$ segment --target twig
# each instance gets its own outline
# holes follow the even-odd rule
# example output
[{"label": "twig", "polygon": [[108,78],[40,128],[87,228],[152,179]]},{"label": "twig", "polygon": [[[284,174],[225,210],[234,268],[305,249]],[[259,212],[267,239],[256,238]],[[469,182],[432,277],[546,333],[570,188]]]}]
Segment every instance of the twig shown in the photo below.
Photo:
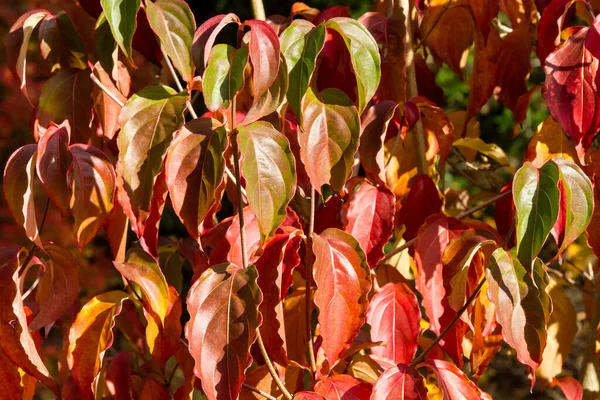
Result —
[{"label": "twig", "polygon": [[[485,208],[491,204],[511,194],[513,190],[508,190],[479,205],[475,207],[465,211],[456,216],[457,219],[462,219],[469,216],[478,211]],[[387,260],[406,249],[410,248],[415,242],[416,238],[405,243],[401,246],[393,250],[386,254],[382,260],[378,262],[377,266],[383,265],[385,262]]]},{"label": "twig", "polygon": [[258,388],[251,386],[245,383],[242,383],[242,386],[248,389],[253,392],[258,394],[270,400],[277,400],[276,397],[274,397]]},{"label": "twig", "polygon": [[442,10],[439,12],[430,28],[429,29],[414,49],[415,52],[419,50],[424,44],[424,43],[433,31],[442,18],[443,16],[450,7],[450,6],[453,1],[454,0],[449,0],[444,6]]},{"label": "twig", "polygon": [[474,291],[461,308],[456,314],[452,321],[448,324],[445,328],[433,341],[418,357],[411,362],[410,366],[414,367],[424,360],[425,357],[441,340],[450,330],[454,326],[478,295],[486,280],[484,275],[478,285]]},{"label": "twig", "polygon": [[[406,95],[408,99],[418,96],[417,80],[414,59],[415,51],[413,47],[412,17],[411,0],[401,0],[401,6],[403,10],[405,21],[406,35],[405,48],[406,82]],[[412,130],[414,137],[415,151],[417,154],[417,168],[419,175],[427,175],[428,171],[428,165],[426,157],[426,148],[424,131],[421,119],[419,119],[414,126]]]},{"label": "twig", "polygon": [[313,254],[313,244],[312,235],[314,231],[314,224],[316,204],[316,192],[313,186],[311,184],[310,199],[310,217],[307,237],[306,256],[306,294],[305,298],[306,302],[306,327],[308,343],[308,350],[310,367],[313,374],[317,371],[316,361],[314,351],[314,346],[312,334],[311,313],[312,304],[311,285],[313,270],[314,255]]},{"label": "twig", "polygon": [[92,74],[91,72],[90,77],[95,84],[107,95],[116,103],[121,107],[123,107],[126,105],[117,97],[104,85],[101,82],[93,73]]},{"label": "twig", "polygon": [[252,6],[254,18],[258,20],[262,20],[262,21],[266,20],[266,16],[264,7],[263,2],[262,0],[252,0]]}]

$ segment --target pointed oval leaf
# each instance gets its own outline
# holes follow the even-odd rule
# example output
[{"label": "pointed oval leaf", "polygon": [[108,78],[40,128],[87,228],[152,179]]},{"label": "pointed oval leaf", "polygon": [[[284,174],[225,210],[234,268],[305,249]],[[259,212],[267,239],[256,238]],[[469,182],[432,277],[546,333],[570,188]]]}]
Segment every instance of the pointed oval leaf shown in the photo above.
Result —
[{"label": "pointed oval leaf", "polygon": [[592,184],[587,175],[574,162],[561,158],[556,158],[552,160],[557,164],[560,171],[560,178],[564,189],[560,194],[565,197],[561,202],[561,207],[560,214],[564,213],[565,225],[559,252],[560,254],[584,232],[591,220],[594,208],[594,199]]},{"label": "pointed oval leaf", "polygon": [[40,247],[42,246],[39,234],[35,212],[33,192],[33,183],[37,154],[37,145],[31,144],[22,147],[15,151],[8,160],[4,171],[3,190],[9,208],[17,223],[24,227],[28,238],[34,242]]},{"label": "pointed oval leaf", "polygon": [[395,364],[409,364],[412,360],[418,347],[418,338],[420,331],[421,314],[418,301],[412,290],[404,283],[390,283],[383,286],[370,301],[366,316],[366,321],[371,327],[370,335],[373,342],[382,342],[382,346],[378,346],[371,349],[371,353],[391,361]]},{"label": "pointed oval leaf", "polygon": [[64,69],[52,76],[45,84],[41,92],[36,115],[40,126],[48,128],[52,122],[68,120],[71,128],[71,143],[87,143],[93,133],[90,124],[92,117],[93,100],[91,96],[95,86],[90,77],[90,69]]},{"label": "pointed oval leaf", "polygon": [[427,390],[425,386],[423,378],[417,370],[403,364],[399,364],[388,369],[376,380],[370,399],[375,400],[391,398],[394,396],[400,396],[400,398],[407,400],[424,400],[428,399]]},{"label": "pointed oval leaf", "polygon": [[101,0],[101,5],[114,37],[117,43],[127,58],[132,59],[132,46],[133,38],[137,25],[137,13],[140,7],[140,0]]},{"label": "pointed oval leaf", "polygon": [[414,239],[417,235],[420,228],[429,216],[441,212],[443,204],[438,188],[432,179],[426,175],[418,175],[413,181],[407,196],[402,202],[402,207],[398,215],[399,218],[398,225],[402,224],[406,227],[403,236],[406,241]]},{"label": "pointed oval leaf", "polygon": [[483,398],[484,393],[457,367],[453,364],[444,360],[434,359],[421,364],[432,370],[436,377],[436,383],[442,392],[444,399],[453,400],[479,400]]},{"label": "pointed oval leaf", "polygon": [[168,87],[161,86],[145,88],[131,97],[119,116],[121,131],[118,137],[119,156],[118,177],[119,200],[126,214],[131,221],[133,230],[140,236],[143,232],[145,224],[151,213],[154,188],[163,165],[163,160],[173,137],[174,132],[178,130],[183,122],[183,112],[187,98],[187,93],[183,92],[178,94]]},{"label": "pointed oval leaf", "polygon": [[294,395],[293,400],[326,400],[322,395],[314,392],[304,391],[300,392],[299,392]]},{"label": "pointed oval leaf", "polygon": [[231,264],[222,264],[206,270],[189,291],[187,302],[190,319],[185,328],[185,336],[190,344],[189,349],[195,361],[194,374],[200,378],[204,392],[209,400],[238,397],[245,377],[245,371],[251,364],[250,348],[256,338],[256,332],[260,324],[260,315],[258,311],[261,295],[257,283],[257,273],[254,266],[243,269]]},{"label": "pointed oval leaf", "polygon": [[249,57],[253,67],[253,96],[255,101],[267,92],[277,77],[280,66],[280,43],[276,33],[273,29],[267,22],[258,20],[250,20],[244,24],[250,26]]},{"label": "pointed oval leaf", "polygon": [[359,115],[362,113],[366,106],[373,96],[379,84],[381,76],[380,64],[381,64],[379,48],[375,40],[366,28],[358,21],[350,18],[340,17],[336,17],[327,21],[325,25],[328,29],[332,29],[336,31],[342,36],[350,54],[352,63],[358,86],[358,103],[357,107]]},{"label": "pointed oval leaf", "polygon": [[86,69],[88,60],[85,47],[70,17],[63,10],[56,15],[45,18],[40,25],[39,37],[42,56],[49,62],[52,71],[64,68],[69,68]]},{"label": "pointed oval leaf", "polygon": [[[122,107],[102,89],[96,85],[92,94],[94,102],[94,111],[102,130],[102,136],[109,140],[113,139],[120,128],[118,120]],[[131,79],[128,71],[122,62],[118,61],[114,67],[113,74],[117,75],[117,83],[113,82],[112,74],[109,74],[102,65],[99,61],[94,65],[92,73],[103,84],[107,90],[123,104],[127,101],[126,95],[129,94]]]},{"label": "pointed oval leaf", "polygon": [[216,111],[221,108],[228,108],[231,101],[244,84],[244,70],[246,66],[248,58],[248,48],[244,47],[237,49],[227,44],[218,44],[211,50],[206,69],[203,76],[203,90],[205,103],[208,109],[212,111]]},{"label": "pointed oval leaf", "polygon": [[69,345],[67,355],[68,366],[81,392],[85,399],[94,399],[97,381],[97,377],[100,372],[105,352],[112,346],[114,337],[112,331],[116,317],[120,314],[123,302],[128,298],[127,292],[119,291],[111,291],[92,298],[79,312],[69,331]]},{"label": "pointed oval leaf", "polygon": [[368,399],[371,395],[372,388],[370,384],[361,381],[349,375],[340,374],[329,377],[325,377],[315,384],[315,392],[320,394],[328,400],[342,400],[354,398],[357,399]]},{"label": "pointed oval leaf", "polygon": [[26,85],[26,71],[27,51],[31,36],[36,27],[42,20],[50,15],[49,11],[36,9],[23,14],[12,26],[6,38],[6,63],[13,75],[19,82],[21,90],[29,102],[32,102],[29,96]]},{"label": "pointed oval leaf", "polygon": [[214,45],[218,35],[222,32],[225,27],[230,24],[240,25],[240,21],[238,17],[232,13],[215,16],[209,19],[198,28],[194,34],[192,49],[192,58],[200,76],[204,73],[209,58],[210,52]]},{"label": "pointed oval leaf", "polygon": [[333,366],[340,358],[356,336],[364,322],[367,304],[367,295],[371,287],[370,270],[366,261],[366,257],[358,242],[349,234],[338,229],[331,228],[313,236],[313,251],[315,255],[313,274],[317,287],[314,300],[320,311],[318,319],[320,326],[320,332],[323,338],[322,347],[329,365]]},{"label": "pointed oval leaf", "polygon": [[92,146],[78,144],[70,146],[73,162],[68,178],[72,191],[70,203],[71,211],[75,219],[73,229],[80,248],[82,248],[93,239],[104,224],[113,208],[116,182],[115,171],[110,161],[104,153]]},{"label": "pointed oval leaf", "polygon": [[261,233],[261,241],[263,242],[273,234],[285,219],[287,206],[294,195],[296,186],[295,162],[286,136],[274,129],[269,122],[258,121],[246,126],[240,126],[238,137],[240,147],[243,157],[242,169],[243,175],[247,183],[248,201],[256,215]]},{"label": "pointed oval leaf", "polygon": [[0,247],[0,304],[0,347],[5,356],[25,373],[34,377],[53,390],[55,394],[59,393],[58,386],[43,363],[27,324],[27,318],[23,302],[19,273],[27,254],[27,250],[17,246]]},{"label": "pointed oval leaf", "polygon": [[154,258],[143,250],[139,248],[132,248],[127,253],[125,262],[121,263],[113,261],[114,266],[124,277],[140,286],[150,308],[149,312],[154,312],[159,316],[161,323],[164,323],[169,305],[169,288],[165,278],[158,264]]},{"label": "pointed oval leaf", "polygon": [[182,344],[181,340],[182,326],[180,321],[182,312],[182,303],[179,295],[173,286],[169,286],[169,293],[168,304],[163,323],[155,310],[143,310],[148,324],[146,328],[146,341],[149,351],[152,356],[160,365],[164,367],[171,356],[175,354]]},{"label": "pointed oval leaf", "polygon": [[493,254],[486,275],[488,283],[488,296],[496,308],[496,317],[498,322],[502,327],[502,334],[505,341],[516,350],[519,361],[529,366],[531,371],[532,387],[535,382],[535,371],[541,362],[547,338],[546,325],[551,309],[549,297],[546,292],[547,276],[542,262],[537,258],[533,264],[533,271],[528,270],[517,259],[500,247]]},{"label": "pointed oval leaf", "polygon": [[315,70],[317,57],[322,49],[325,41],[325,27],[321,24],[316,27],[308,21],[301,19],[295,19],[292,23],[281,35],[280,39],[281,43],[281,51],[285,59],[289,75],[289,87],[287,93],[287,99],[291,107],[300,122],[302,118],[301,107],[302,99],[308,88]]},{"label": "pointed oval leaf", "polygon": [[302,112],[303,116],[302,129],[299,133],[300,155],[312,184],[319,193],[323,184],[330,184],[335,191],[341,192],[351,173],[355,153],[358,147],[360,128],[358,111],[346,94],[336,89],[327,89],[317,95],[310,87],[302,101]]},{"label": "pointed oval leaf", "polygon": [[69,251],[58,245],[51,243],[47,243],[43,246],[45,251],[51,258],[46,261],[43,274],[37,287],[36,296],[36,301],[40,307],[40,311],[31,322],[29,326],[29,330],[36,330],[48,325],[61,317],[76,300],[80,290],[79,279],[79,264]]},{"label": "pointed oval leaf", "polygon": [[194,33],[196,26],[194,17],[187,3],[182,0],[159,0],[155,2],[148,2],[146,9],[149,24],[153,31],[158,36],[165,51],[186,82],[191,83],[193,78],[194,66],[191,51]]},{"label": "pointed oval leaf", "polygon": [[66,177],[72,162],[72,157],[69,150],[70,128],[68,121],[60,125],[51,124],[38,142],[38,153],[36,167],[37,174],[44,186],[50,198],[60,211],[63,218],[68,214],[71,192]]},{"label": "pointed oval leaf", "polygon": [[384,255],[384,247],[392,236],[394,224],[395,206],[395,197],[391,191],[383,186],[376,187],[364,181],[356,191],[354,184],[349,184],[349,199],[345,208],[344,217],[347,222],[344,230],[352,235],[359,243],[366,255],[369,266],[374,269]]},{"label": "pointed oval leaf", "polygon": [[223,180],[224,164],[224,152],[227,145],[227,137],[224,127],[216,120],[205,118],[201,118],[189,122],[181,129],[171,144],[165,163],[165,174],[171,200],[174,210],[192,237],[198,241],[202,225],[208,213],[219,199],[219,193],[218,188]]},{"label": "pointed oval leaf", "polygon": [[539,253],[558,217],[560,193],[558,186],[559,178],[559,169],[555,161],[548,161],[538,170],[528,161],[516,172],[513,183],[513,198],[516,209],[517,221],[516,229],[517,237],[517,250],[518,258],[524,266],[528,267]]}]

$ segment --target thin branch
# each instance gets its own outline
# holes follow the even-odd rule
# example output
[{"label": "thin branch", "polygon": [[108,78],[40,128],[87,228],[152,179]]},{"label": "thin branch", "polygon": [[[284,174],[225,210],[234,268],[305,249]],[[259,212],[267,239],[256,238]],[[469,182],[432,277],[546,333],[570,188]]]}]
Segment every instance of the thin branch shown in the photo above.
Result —
[{"label": "thin branch", "polygon": [[[511,194],[513,190],[508,190],[477,206],[463,212],[456,216],[457,219],[462,219],[469,216],[478,211],[485,208],[490,205],[503,198]],[[386,254],[382,260],[378,262],[377,266],[383,265],[385,262],[387,260],[406,249],[410,248],[415,242],[416,238],[405,243],[401,246],[393,250]]]},{"label": "thin branch", "polygon": [[277,400],[276,397],[272,396],[269,394],[255,387],[249,385],[245,383],[242,383],[242,386],[248,389],[253,392],[258,394],[270,400]]},{"label": "thin branch", "polygon": [[268,369],[273,379],[285,398],[291,400],[293,396],[287,389],[284,384],[279,377],[276,369],[269,357],[267,352],[259,329],[257,331],[257,342],[262,355],[266,363]]},{"label": "thin branch", "polygon": [[254,18],[258,20],[262,20],[262,21],[266,20],[266,16],[264,7],[263,2],[262,0],[252,0],[252,6]]},{"label": "thin branch", "polygon": [[316,192],[313,186],[311,184],[310,199],[310,217],[307,237],[306,256],[306,293],[305,297],[306,303],[306,332],[308,340],[308,350],[310,367],[313,374],[317,372],[316,360],[314,352],[314,346],[312,334],[311,314],[312,298],[311,287],[313,263],[314,262],[313,253],[313,246],[312,235],[314,231],[314,223],[316,207]]},{"label": "thin branch", "polygon": [[101,82],[93,73],[92,74],[91,72],[90,77],[95,84],[108,96],[117,104],[121,107],[123,107],[126,105],[117,97],[104,85]]},{"label": "thin branch", "polygon": [[425,34],[421,40],[416,46],[414,50],[415,52],[419,50],[424,44],[424,43],[431,34],[446,12],[450,7],[450,6],[453,1],[454,0],[449,0],[444,6],[442,10],[440,11],[436,17],[436,18],[429,29]]},{"label": "thin branch", "polygon": [[460,310],[458,310],[454,318],[445,328],[433,341],[418,357],[411,362],[410,366],[413,367],[417,366],[420,362],[424,360],[426,355],[433,349],[450,330],[457,322],[472,303],[477,297],[481,289],[486,281],[485,276],[483,276],[475,290],[467,300]]},{"label": "thin branch", "polygon": [[[404,14],[406,31],[405,50],[404,54],[406,69],[406,97],[410,99],[418,95],[417,80],[414,59],[415,51],[413,48],[412,16],[411,0],[401,0],[401,6]],[[417,168],[419,175],[427,175],[428,171],[428,165],[426,157],[426,152],[425,135],[421,119],[419,119],[412,129],[414,137],[415,150],[417,157]]]},{"label": "thin branch", "polygon": [[[24,266],[25,270],[31,261],[35,255],[37,249],[37,245],[34,241],[28,250],[28,254],[22,265]],[[38,235],[41,242],[41,237],[44,227],[49,207],[50,203],[50,198],[48,197],[45,205],[39,230],[38,231]]]}]

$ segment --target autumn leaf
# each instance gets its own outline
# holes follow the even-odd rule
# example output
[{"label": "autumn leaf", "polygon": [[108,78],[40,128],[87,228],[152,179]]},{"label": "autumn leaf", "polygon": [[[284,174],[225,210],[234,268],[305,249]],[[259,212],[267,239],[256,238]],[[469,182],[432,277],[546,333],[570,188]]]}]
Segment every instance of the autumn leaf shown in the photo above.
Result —
[{"label": "autumn leaf", "polygon": [[164,318],[164,323],[161,319],[159,314],[153,310],[148,310],[144,309],[148,324],[146,328],[146,341],[148,345],[148,349],[153,358],[162,366],[166,366],[167,361],[175,354],[182,344],[181,340],[182,326],[180,321],[182,313],[182,303],[178,292],[171,286],[169,286],[168,297],[168,304],[166,310],[166,314]]},{"label": "autumn leaf", "polygon": [[480,390],[462,371],[453,364],[446,361],[434,359],[421,364],[432,370],[436,378],[436,384],[441,389],[444,399],[453,400],[458,400],[463,399],[472,400],[481,399],[485,393]]},{"label": "autumn leaf", "polygon": [[[103,136],[109,139],[113,139],[120,127],[118,121],[118,117],[122,109],[122,107],[106,93],[96,85],[92,96],[94,100],[94,111],[99,120],[102,130]],[[123,64],[119,61],[115,67],[118,78],[116,86],[113,82],[111,71],[106,71],[99,62],[94,65],[92,72],[96,77],[110,92],[115,97],[123,104],[127,101],[126,97],[129,93],[130,85],[131,84],[129,74]]]},{"label": "autumn leaf", "polygon": [[197,70],[200,75],[203,75],[212,49],[218,36],[229,24],[233,24],[237,30],[240,20],[235,14],[229,13],[215,16],[204,22],[194,33],[192,48],[192,58]]},{"label": "autumn leaf", "polygon": [[85,70],[88,62],[86,49],[70,17],[63,10],[55,15],[46,17],[41,23],[39,28],[40,48],[42,57],[48,61],[50,66],[51,71],[66,68],[75,68]]},{"label": "autumn leaf", "polygon": [[133,56],[132,52],[133,38],[137,25],[137,19],[132,17],[136,15],[140,7],[140,0],[101,0],[101,5],[114,37],[119,46],[127,58],[131,60]]},{"label": "autumn leaf", "polygon": [[244,72],[248,59],[248,47],[243,47],[238,49],[226,44],[219,44],[212,48],[203,77],[203,86],[204,98],[206,106],[210,111],[215,111],[221,108],[228,108],[231,101],[240,90],[244,84]]},{"label": "autumn leaf", "polygon": [[272,27],[267,22],[258,20],[249,20],[244,25],[250,27],[250,36],[248,48],[249,58],[253,67],[252,75],[253,79],[253,97],[255,102],[266,92],[267,92],[277,77],[281,62],[280,55],[280,41]]},{"label": "autumn leaf", "polygon": [[535,168],[541,168],[544,163],[554,157],[559,157],[567,159],[579,164],[579,158],[576,150],[574,146],[568,139],[561,127],[559,123],[549,116],[538,126],[534,135],[529,142],[526,151],[525,160],[531,162]]},{"label": "autumn leaf", "polygon": [[423,400],[428,399],[427,389],[424,384],[423,378],[417,370],[407,365],[399,364],[398,365],[387,369],[374,384],[372,393],[370,399],[373,400],[388,398],[392,395],[401,395],[402,398],[408,400]]},{"label": "autumn leaf", "polygon": [[372,388],[368,383],[362,382],[357,379],[345,374],[340,374],[329,377],[325,377],[315,384],[315,392],[322,395],[326,400],[343,400],[347,398],[366,399],[370,397]]},{"label": "autumn leaf", "polygon": [[402,200],[402,207],[398,213],[397,227],[404,225],[405,229],[402,235],[406,241],[414,239],[417,235],[420,228],[429,216],[441,212],[443,203],[439,192],[436,185],[430,177],[426,175],[419,175],[414,180],[411,186],[408,195]]}]

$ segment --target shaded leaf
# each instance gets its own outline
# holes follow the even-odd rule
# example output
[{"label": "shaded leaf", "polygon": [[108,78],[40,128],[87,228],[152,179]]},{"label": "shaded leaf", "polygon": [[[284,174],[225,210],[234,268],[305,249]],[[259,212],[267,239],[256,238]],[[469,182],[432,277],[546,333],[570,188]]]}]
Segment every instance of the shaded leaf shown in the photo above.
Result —
[{"label": "shaded leaf", "polygon": [[400,395],[402,399],[411,400],[424,400],[428,398],[427,391],[422,377],[417,370],[403,364],[399,364],[390,368],[385,371],[374,384],[372,393],[370,399],[375,400],[389,398],[392,396]]},{"label": "shaded leaf", "polygon": [[[359,180],[349,184],[349,198],[344,209],[344,218],[346,222],[344,230],[356,239],[365,253],[370,267],[375,268],[377,264],[384,256],[384,247],[392,236],[395,210],[395,196],[384,186],[376,187],[365,181]],[[361,185],[356,189],[357,184]]]},{"label": "shaded leaf", "polygon": [[[185,335],[190,345],[189,349],[195,361],[194,373],[201,380],[203,389],[209,400],[225,398],[237,398],[245,377],[245,371],[252,361],[249,350],[256,338],[256,331],[260,323],[260,315],[258,311],[261,295],[256,283],[257,275],[256,270],[253,266],[243,269],[231,264],[221,264],[204,272],[189,291],[187,302],[190,320],[185,327]],[[214,335],[215,331],[223,334]]]},{"label": "shaded leaf", "polygon": [[231,101],[244,84],[244,69],[246,66],[248,58],[248,48],[244,47],[236,49],[229,45],[225,44],[219,44],[212,48],[206,69],[203,76],[203,90],[205,102],[208,109],[212,111],[216,111],[221,108],[228,108]]},{"label": "shaded leaf", "polygon": [[40,47],[43,58],[49,62],[52,71],[64,68],[75,68],[83,70],[87,68],[87,52],[81,38],[78,33],[70,17],[63,10],[54,16],[47,16],[41,23],[39,33],[40,43]]},{"label": "shaded leaf", "polygon": [[358,333],[365,320],[365,314],[368,301],[367,295],[371,287],[369,266],[367,264],[365,255],[358,242],[350,234],[331,227],[321,233],[313,235],[313,251],[316,257],[313,269],[313,274],[317,287],[314,300],[320,311],[318,319],[320,326],[320,333],[323,338],[322,347],[329,365],[333,366],[341,357]]},{"label": "shaded leaf", "polygon": [[203,75],[208,61],[211,50],[214,45],[218,35],[230,24],[239,25],[240,21],[238,17],[232,13],[215,16],[204,22],[196,31],[193,38],[192,53],[192,57],[199,74]]},{"label": "shaded leaf", "polygon": [[[118,116],[123,108],[101,89],[96,84],[92,96],[94,100],[94,109],[95,115],[99,120],[102,130],[102,135],[110,140],[114,138],[120,127],[118,121]],[[99,62],[95,64],[92,72],[101,83],[116,97],[124,104],[127,100],[126,95],[129,94],[130,79],[127,70],[123,64],[119,61],[115,67],[118,78],[117,84],[119,85],[120,89],[116,86],[108,72],[103,67]]]},{"label": "shaded leaf", "polygon": [[140,6],[140,0],[101,0],[101,5],[114,37],[117,43],[127,58],[131,60],[133,55],[132,52],[132,45],[134,33],[136,31],[137,21],[136,17]]},{"label": "shaded leaf", "polygon": [[438,188],[432,179],[426,175],[419,175],[413,181],[408,194],[402,201],[402,207],[398,215],[397,226],[405,225],[403,236],[406,241],[414,239],[417,235],[420,228],[429,216],[441,212],[443,203]]},{"label": "shaded leaf", "polygon": [[287,138],[279,132],[268,122],[259,121],[246,126],[239,126],[238,138],[241,152],[243,156],[242,173],[247,183],[248,201],[257,218],[261,234],[261,243],[271,236],[279,227],[285,218],[287,206],[294,195],[296,186],[295,162]]},{"label": "shaded leaf", "polygon": [[555,161],[548,161],[539,170],[527,161],[516,173],[513,183],[513,196],[517,218],[516,232],[517,238],[517,251],[518,257],[522,264],[528,268],[533,260],[539,253],[558,217],[559,209],[559,199],[560,195],[558,186],[559,176],[559,169]]},{"label": "shaded leaf", "polygon": [[82,248],[94,238],[107,219],[113,207],[116,177],[112,164],[104,153],[92,146],[77,144],[70,147],[73,163],[68,175],[68,179],[72,190],[70,202],[71,211],[75,219],[73,229],[80,248]]},{"label": "shaded leaf", "polygon": [[354,154],[358,147],[360,125],[357,110],[347,96],[341,91],[334,89],[329,89],[317,94],[310,88],[302,100],[302,113],[304,117],[302,124],[302,129],[299,133],[300,153],[302,161],[313,186],[320,192],[323,184],[330,184],[334,190],[340,192],[351,173]]},{"label": "shaded leaf", "polygon": [[302,365],[306,365],[306,352],[308,340],[306,325],[306,291],[305,286],[292,291],[283,301],[282,305],[285,324],[284,328],[286,349],[287,356],[289,360],[293,360]]},{"label": "shaded leaf", "polygon": [[376,183],[382,184],[386,182],[385,172],[384,144],[389,125],[397,109],[397,103],[390,100],[385,100],[373,105],[364,112],[361,117],[361,125],[360,144],[358,152],[360,157],[361,164],[368,178]]},{"label": "shaded leaf", "polygon": [[171,144],[165,163],[165,171],[167,184],[172,204],[175,211],[191,236],[195,239],[199,239],[203,222],[209,212],[219,200],[220,196],[218,188],[223,180],[224,164],[224,153],[227,143],[226,133],[224,127],[214,119],[201,118],[189,122],[181,129]]},{"label": "shaded leaf", "polygon": [[551,305],[546,290],[548,279],[542,262],[537,258],[533,264],[533,271],[529,272],[518,260],[500,247],[493,254],[486,274],[489,285],[488,294],[492,302],[496,307],[496,317],[498,322],[502,327],[502,334],[506,342],[516,350],[519,361],[529,366],[531,370],[532,387],[535,382],[535,371],[540,365],[547,338],[546,325],[548,317],[551,311]]},{"label": "shaded leaf", "polygon": [[189,7],[185,1],[181,0],[161,0],[154,2],[148,2],[146,11],[150,26],[159,38],[166,53],[172,61],[174,66],[181,74],[183,79],[189,83],[192,81],[194,68],[191,51],[194,33],[196,26],[194,17]]},{"label": "shaded leaf", "polygon": [[492,20],[496,17],[499,11],[499,2],[495,0],[467,0],[473,14],[474,19],[478,26],[479,30],[482,34],[485,43],[488,41],[488,36],[493,29],[491,25]]},{"label": "shaded leaf", "polygon": [[40,307],[40,311],[31,322],[29,326],[29,330],[37,330],[48,325],[61,317],[76,300],[80,290],[79,279],[79,264],[69,251],[53,243],[47,243],[43,246],[45,251],[51,258],[45,262],[44,271],[37,287],[36,296],[36,301]]},{"label": "shaded leaf", "polygon": [[0,348],[0,381],[3,382],[3,387],[5,391],[4,396],[6,396],[6,400],[23,400],[23,388],[21,385],[21,376],[19,372],[19,368],[8,359]]},{"label": "shaded leaf", "polygon": [[161,324],[165,322],[169,306],[169,288],[165,278],[159,266],[154,258],[140,248],[132,248],[127,253],[125,262],[121,263],[114,261],[113,263],[116,269],[127,279],[139,285],[149,306],[148,312],[156,313],[160,320]]},{"label": "shaded leaf", "polygon": [[27,237],[41,247],[42,245],[38,230],[33,193],[33,183],[37,154],[37,147],[34,143],[17,149],[10,157],[7,162],[4,170],[3,185],[4,195],[10,210],[17,223],[24,227]]}]

